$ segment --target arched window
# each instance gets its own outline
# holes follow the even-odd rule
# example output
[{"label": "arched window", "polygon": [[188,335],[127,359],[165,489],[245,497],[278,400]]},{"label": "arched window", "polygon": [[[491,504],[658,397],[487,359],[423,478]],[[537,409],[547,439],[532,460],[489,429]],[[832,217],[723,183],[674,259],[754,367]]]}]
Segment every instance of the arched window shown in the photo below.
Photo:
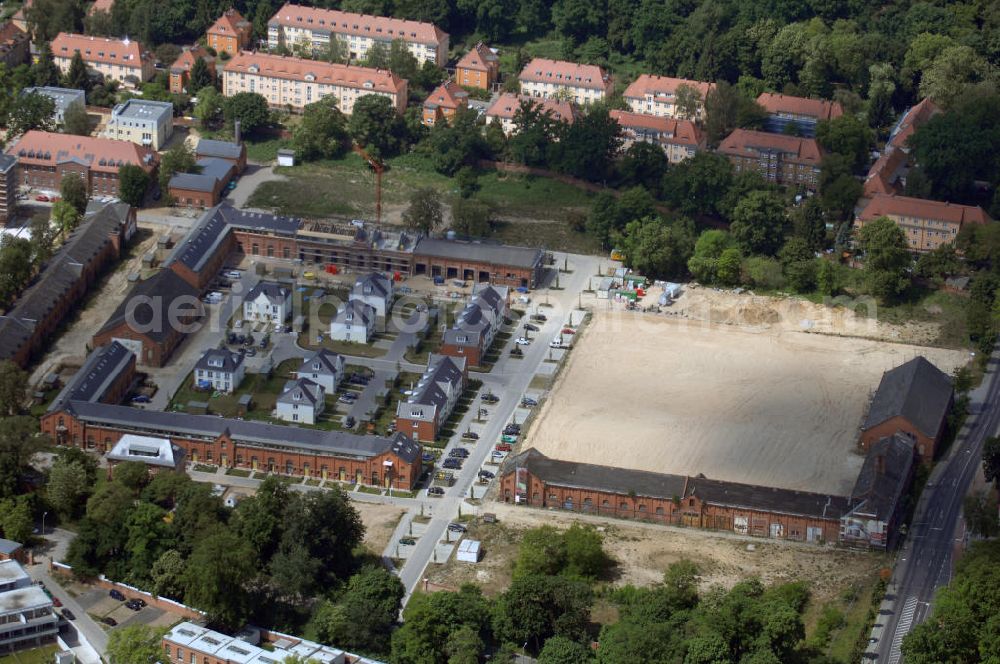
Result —
[{"label": "arched window", "polygon": [[639,504],[638,511],[641,513],[645,513],[647,508],[646,509],[646,505],[642,504],[640,506]]},{"label": "arched window", "polygon": [[606,499],[602,501],[602,507],[605,508],[610,508],[610,504],[608,500]]},{"label": "arched window", "polygon": [[620,503],[619,508],[622,511],[628,511],[629,509],[628,503],[624,501]]},{"label": "arched window", "polygon": [[655,514],[659,516],[663,516],[664,515],[664,511],[663,507],[657,507],[655,510]]}]

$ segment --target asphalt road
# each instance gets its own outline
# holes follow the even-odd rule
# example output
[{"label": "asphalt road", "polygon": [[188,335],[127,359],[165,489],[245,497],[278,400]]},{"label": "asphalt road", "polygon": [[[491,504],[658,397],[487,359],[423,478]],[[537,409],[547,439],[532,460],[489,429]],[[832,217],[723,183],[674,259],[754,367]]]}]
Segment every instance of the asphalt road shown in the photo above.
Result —
[{"label": "asphalt road", "polygon": [[980,465],[982,448],[985,438],[996,435],[1000,421],[1000,381],[998,377],[1000,354],[999,349],[991,357],[986,375],[980,387],[971,394],[971,414],[967,423],[952,446],[947,458],[937,464],[918,502],[910,532],[897,557],[897,563],[871,637],[874,641],[865,655],[866,659],[891,664],[898,664],[903,661],[900,649],[904,636],[915,626],[928,618],[936,590],[950,582],[954,551],[964,538],[961,520],[962,503]]}]

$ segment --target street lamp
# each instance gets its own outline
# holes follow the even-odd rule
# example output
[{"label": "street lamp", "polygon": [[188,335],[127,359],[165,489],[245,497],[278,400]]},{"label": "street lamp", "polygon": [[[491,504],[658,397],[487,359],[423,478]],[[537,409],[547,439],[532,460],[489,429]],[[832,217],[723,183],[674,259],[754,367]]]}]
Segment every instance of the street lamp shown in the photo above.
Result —
[{"label": "street lamp", "polygon": [[45,519],[47,515],[47,511],[44,511],[42,517],[41,530],[41,534],[44,539],[45,531]]}]

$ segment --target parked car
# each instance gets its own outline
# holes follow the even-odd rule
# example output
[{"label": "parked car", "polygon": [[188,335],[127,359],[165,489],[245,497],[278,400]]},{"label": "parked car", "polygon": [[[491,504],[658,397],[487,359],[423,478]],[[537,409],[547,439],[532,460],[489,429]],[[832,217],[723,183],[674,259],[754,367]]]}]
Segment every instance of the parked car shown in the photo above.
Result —
[{"label": "parked car", "polygon": [[42,202],[49,202],[50,198],[46,195],[42,194],[40,194],[35,197],[35,201]]},{"label": "parked car", "polygon": [[479,434],[471,431],[466,431],[461,434],[461,438],[467,440],[479,440]]},{"label": "parked car", "polygon": [[115,589],[111,589],[109,592],[109,596],[114,599],[119,601],[123,601],[127,598],[119,591]]},{"label": "parked car", "polygon": [[427,490],[428,495],[441,496],[445,494],[444,488],[440,487],[429,487]]},{"label": "parked car", "polygon": [[549,344],[550,348],[561,349],[567,349],[569,346],[554,338]]},{"label": "parked car", "polygon": [[537,326],[530,323],[525,323],[523,327],[527,331],[533,331],[537,332],[541,329]]},{"label": "parked car", "polygon": [[450,457],[445,459],[442,463],[442,467],[448,469],[461,469],[462,465],[462,460],[454,457]]},{"label": "parked car", "polygon": [[562,334],[573,335],[575,334],[575,330],[574,330],[570,328],[563,328],[561,331]]},{"label": "parked car", "polygon": [[348,416],[345,420],[344,425],[346,428],[351,429],[355,426],[356,422],[355,418],[352,416]]},{"label": "parked car", "polygon": [[525,337],[519,337],[514,341],[518,345],[529,345],[532,341]]},{"label": "parked car", "polygon": [[399,539],[399,545],[407,545],[411,546],[416,545],[416,540],[411,537],[403,537]]},{"label": "parked car", "polygon": [[338,398],[338,402],[343,404],[350,405],[355,403],[356,399],[353,395],[349,395],[349,393],[345,393]]},{"label": "parked car", "polygon": [[150,403],[151,399],[148,396],[140,394],[133,397],[132,396],[131,403]]},{"label": "parked car", "polygon": [[491,454],[491,458],[496,462],[502,461],[506,457],[506,453],[496,450]]},{"label": "parked car", "polygon": [[495,474],[489,471],[485,470],[480,470],[478,474],[480,478],[489,479],[495,479]]},{"label": "parked car", "polygon": [[509,444],[515,444],[517,440],[517,435],[503,435],[501,438],[501,442]]},{"label": "parked car", "polygon": [[257,350],[252,347],[250,347],[246,349],[245,354],[247,357],[253,357],[256,355],[256,351]]},{"label": "parked car", "polygon": [[412,293],[412,289],[410,287],[406,286],[401,286],[398,288],[398,292],[402,294],[407,294]]},{"label": "parked car", "polygon": [[142,600],[136,599],[132,599],[124,603],[126,607],[134,611],[139,611],[143,608],[145,604]]},{"label": "parked car", "polygon": [[466,527],[459,523],[453,522],[448,525],[448,530],[452,532],[463,533],[467,531]]},{"label": "parked car", "polygon": [[529,407],[534,407],[538,405],[538,403],[535,399],[527,397],[523,397],[521,401],[521,406],[531,408]]},{"label": "parked car", "polygon": [[429,452],[424,452],[422,455],[422,461],[426,463],[430,463],[435,461],[435,455]]},{"label": "parked car", "polygon": [[534,314],[530,316],[530,320],[538,322],[543,322],[543,323],[547,321],[547,317],[543,314]]},{"label": "parked car", "polygon": [[464,448],[456,447],[449,451],[448,456],[452,458],[468,458],[469,454],[468,450]]},{"label": "parked car", "polygon": [[520,434],[521,430],[521,426],[515,423],[511,423],[506,426],[503,431],[504,435],[512,436],[516,436]]},{"label": "parked car", "polygon": [[59,598],[55,596],[50,594],[50,596],[52,600],[53,605],[58,608],[62,607],[62,603],[60,599]]},{"label": "parked car", "polygon": [[486,393],[481,395],[481,400],[483,403],[492,404],[499,403],[500,397],[492,393]]},{"label": "parked car", "polygon": [[63,609],[62,614],[62,615],[65,619],[70,621],[75,620],[75,615],[68,609]]},{"label": "parked car", "polygon": [[222,273],[222,275],[227,278],[237,280],[242,278],[242,273],[238,270],[227,270]]},{"label": "parked car", "polygon": [[115,627],[118,624],[116,620],[108,616],[104,616],[106,617],[101,618],[101,622],[111,627]]}]

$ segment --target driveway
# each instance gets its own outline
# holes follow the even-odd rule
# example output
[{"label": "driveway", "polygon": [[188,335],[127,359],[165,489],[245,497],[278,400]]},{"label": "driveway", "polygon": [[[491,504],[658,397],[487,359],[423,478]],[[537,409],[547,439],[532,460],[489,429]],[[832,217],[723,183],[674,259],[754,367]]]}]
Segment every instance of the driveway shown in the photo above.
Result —
[{"label": "driveway", "polygon": [[288,177],[275,173],[273,165],[248,165],[247,169],[237,180],[237,186],[225,197],[225,201],[238,208],[244,208],[247,201],[260,184],[270,181],[286,181]]}]

